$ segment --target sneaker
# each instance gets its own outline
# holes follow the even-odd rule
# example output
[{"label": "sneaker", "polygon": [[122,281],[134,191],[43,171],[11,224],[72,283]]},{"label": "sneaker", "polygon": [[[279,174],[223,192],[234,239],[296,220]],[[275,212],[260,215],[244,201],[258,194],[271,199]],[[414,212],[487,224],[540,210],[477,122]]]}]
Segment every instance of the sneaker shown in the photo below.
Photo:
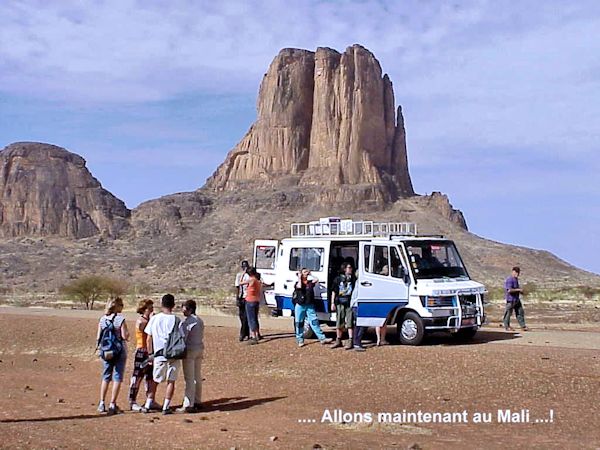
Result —
[{"label": "sneaker", "polygon": [[146,407],[147,406],[142,406],[140,410],[141,413],[146,414],[151,412],[151,409]]},{"label": "sneaker", "polygon": [[337,338],[335,342],[331,347],[331,349],[334,349],[343,347],[343,343],[342,340],[338,339]]},{"label": "sneaker", "polygon": [[384,340],[382,341],[378,341],[376,345],[376,346],[380,347],[378,346],[384,346],[389,345],[389,342]]},{"label": "sneaker", "polygon": [[526,326],[520,328],[522,329],[520,330],[525,331],[529,331],[528,327]]},{"label": "sneaker", "polygon": [[162,415],[169,415],[173,414],[173,411],[169,408],[165,409],[162,410]]},{"label": "sneaker", "polygon": [[187,406],[189,407],[181,407],[176,409],[176,412],[179,413],[186,413],[190,414],[195,413],[197,412],[195,408],[196,407]]},{"label": "sneaker", "polygon": [[141,412],[142,408],[141,406],[136,403],[134,403],[130,405],[130,410],[136,412]]},{"label": "sneaker", "polygon": [[248,345],[254,345],[258,344],[258,340],[253,338],[249,338],[248,341]]},{"label": "sneaker", "polygon": [[105,413],[106,411],[106,407],[104,402],[100,402],[97,408],[97,412],[100,413]]},{"label": "sneaker", "polygon": [[162,405],[154,401],[153,401],[150,406],[149,410],[161,411],[162,409]]},{"label": "sneaker", "polygon": [[115,415],[121,413],[121,411],[116,405],[114,406],[110,406],[108,409],[108,415],[110,416]]},{"label": "sneaker", "polygon": [[507,327],[505,327],[505,331],[514,331],[514,328],[513,328],[509,326]]},{"label": "sneaker", "polygon": [[364,352],[367,350],[364,347],[360,346],[354,346],[353,349],[354,351],[359,352]]},{"label": "sneaker", "polygon": [[259,334],[258,336],[258,340],[263,340],[263,336]]},{"label": "sneaker", "polygon": [[326,338],[322,340],[319,342],[323,345],[329,344],[333,342],[333,339],[329,338]]},{"label": "sneaker", "polygon": [[347,344],[345,346],[345,350],[351,350],[353,348],[353,344],[351,339],[349,339]]},{"label": "sneaker", "polygon": [[304,347],[305,345],[305,343],[303,342],[298,342],[298,347]]}]

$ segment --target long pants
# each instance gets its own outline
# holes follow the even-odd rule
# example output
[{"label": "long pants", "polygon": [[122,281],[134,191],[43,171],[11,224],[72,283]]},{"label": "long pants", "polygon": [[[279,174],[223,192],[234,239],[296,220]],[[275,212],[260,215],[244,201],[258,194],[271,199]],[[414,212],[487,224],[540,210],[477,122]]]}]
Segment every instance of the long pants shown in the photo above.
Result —
[{"label": "long pants", "polygon": [[246,308],[244,300],[238,300],[238,312],[240,323],[240,333],[239,337],[242,339],[249,337],[249,328],[246,313]]},{"label": "long pants", "polygon": [[326,339],[326,337],[321,329],[314,305],[303,305],[295,304],[295,323],[296,339],[298,343],[304,342],[304,324],[305,320],[309,321],[310,326],[320,341]]},{"label": "long pants", "polygon": [[183,405],[185,407],[191,407],[197,404],[201,403],[202,391],[202,380],[201,367],[203,356],[203,350],[188,349],[186,353],[186,357],[183,361],[183,369],[185,381],[185,393]]},{"label": "long pants", "polygon": [[525,323],[524,310],[520,300],[513,302],[507,302],[506,305],[503,320],[504,327],[507,328],[510,326],[510,320],[512,315],[513,309],[514,311],[520,327],[526,327]]},{"label": "long pants", "polygon": [[361,344],[363,334],[366,327],[361,326],[357,326],[356,323],[358,312],[358,308],[356,307],[352,307],[353,313],[354,324],[353,341],[353,345],[359,347],[363,344]]}]

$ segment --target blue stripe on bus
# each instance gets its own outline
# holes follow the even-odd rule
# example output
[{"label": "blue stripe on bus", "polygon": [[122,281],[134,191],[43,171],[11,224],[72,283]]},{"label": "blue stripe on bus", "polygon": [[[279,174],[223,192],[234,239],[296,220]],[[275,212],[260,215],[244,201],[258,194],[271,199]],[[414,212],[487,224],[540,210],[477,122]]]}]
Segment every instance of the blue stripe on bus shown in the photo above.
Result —
[{"label": "blue stripe on bus", "polygon": [[359,301],[358,306],[358,317],[379,318],[386,318],[394,308],[401,307],[408,305],[408,301],[398,301],[394,300],[392,301],[382,301],[378,302],[370,301]]}]

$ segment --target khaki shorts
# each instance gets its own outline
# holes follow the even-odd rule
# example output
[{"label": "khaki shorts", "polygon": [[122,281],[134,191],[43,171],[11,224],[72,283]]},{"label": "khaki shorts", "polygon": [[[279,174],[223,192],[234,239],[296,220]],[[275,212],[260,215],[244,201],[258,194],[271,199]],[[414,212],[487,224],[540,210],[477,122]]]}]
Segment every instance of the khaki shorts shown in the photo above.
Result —
[{"label": "khaki shorts", "polygon": [[156,383],[161,383],[165,381],[170,381],[174,382],[177,378],[180,365],[180,360],[167,360],[163,358],[159,358],[154,360],[153,365],[153,378]]},{"label": "khaki shorts", "polygon": [[336,327],[339,329],[349,329],[353,328],[353,311],[350,305],[344,305],[336,304]]}]

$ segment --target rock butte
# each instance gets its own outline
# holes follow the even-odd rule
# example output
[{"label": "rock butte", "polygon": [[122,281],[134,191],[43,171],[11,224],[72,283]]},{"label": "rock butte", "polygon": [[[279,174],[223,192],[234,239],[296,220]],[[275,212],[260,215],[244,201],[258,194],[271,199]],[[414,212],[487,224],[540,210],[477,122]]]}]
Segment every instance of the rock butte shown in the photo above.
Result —
[{"label": "rock butte", "polygon": [[110,236],[116,236],[128,226],[130,212],[123,202],[104,189],[87,169],[83,158],[54,145],[26,142],[10,144],[0,152],[0,236],[9,237],[36,235],[44,236],[53,235],[74,238],[83,238],[99,234]]},{"label": "rock butte", "polygon": [[319,186],[327,189],[316,199],[325,202],[344,202],[351,198],[353,203],[368,200],[382,204],[415,194],[408,169],[404,122],[400,106],[396,111],[392,83],[387,75],[382,75],[380,64],[370,51],[359,45],[353,45],[342,54],[329,48],[318,48],[316,52],[297,49],[283,49],[272,62],[261,83],[257,104],[257,119],[245,136],[227,156],[226,160],[207,181],[207,187],[216,191],[233,190],[246,186]]}]

